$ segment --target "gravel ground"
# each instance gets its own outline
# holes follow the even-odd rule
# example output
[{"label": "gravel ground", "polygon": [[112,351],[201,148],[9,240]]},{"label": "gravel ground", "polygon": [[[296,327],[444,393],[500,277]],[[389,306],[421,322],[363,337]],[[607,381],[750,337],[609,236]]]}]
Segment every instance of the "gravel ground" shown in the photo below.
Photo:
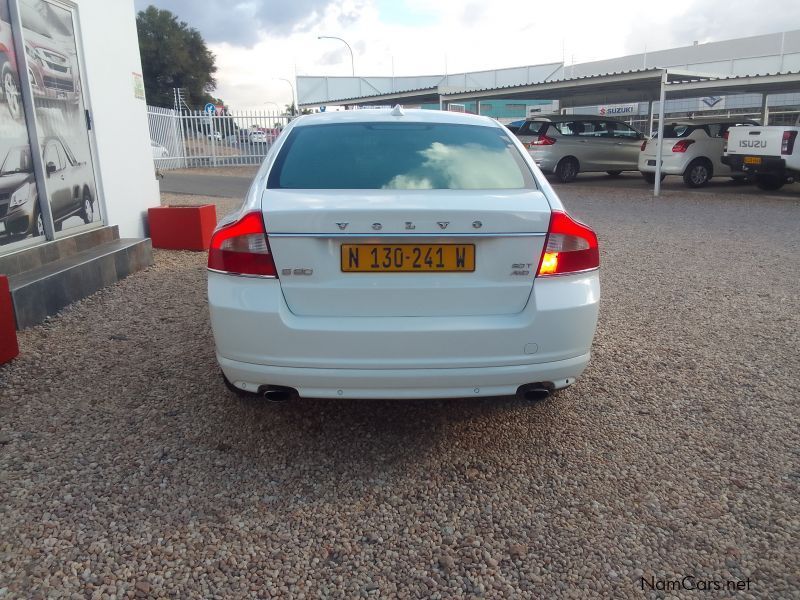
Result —
[{"label": "gravel ground", "polygon": [[[215,362],[204,293],[204,255],[157,251],[155,266],[66,309],[60,316],[21,334],[22,356],[0,371],[0,596],[99,598],[369,597],[692,598],[800,598],[800,540],[799,301],[800,202],[743,196],[671,194],[656,202],[643,192],[562,185],[559,190],[570,209],[598,228],[603,250],[603,303],[592,363],[577,385],[540,404],[504,399],[384,402],[307,400],[277,405],[238,399],[224,389]],[[749,589],[738,593],[642,590],[642,577],[656,584],[688,575],[705,580],[749,580]],[[219,214],[236,207],[231,199]]]}]

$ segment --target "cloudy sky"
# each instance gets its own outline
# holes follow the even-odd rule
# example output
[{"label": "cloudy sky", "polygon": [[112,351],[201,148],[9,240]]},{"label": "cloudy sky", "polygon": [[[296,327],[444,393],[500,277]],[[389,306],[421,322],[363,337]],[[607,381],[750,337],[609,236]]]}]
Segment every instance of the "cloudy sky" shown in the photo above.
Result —
[{"label": "cloudy sky", "polygon": [[800,27],[800,0],[769,0],[770,11],[755,11],[760,2],[752,0],[615,0],[611,1],[577,0],[541,4],[525,0],[434,0],[232,0],[208,2],[193,0],[134,0],[137,11],[151,4],[170,10],[201,32],[218,59],[218,96],[234,109],[271,109],[269,102],[288,104],[292,95],[289,86],[276,78],[294,79],[295,75],[350,75],[350,56],[343,44],[335,40],[317,40],[319,34],[345,38],[354,49],[356,75],[409,75],[450,73],[560,61],[582,62],[676,46],[779,31]]}]

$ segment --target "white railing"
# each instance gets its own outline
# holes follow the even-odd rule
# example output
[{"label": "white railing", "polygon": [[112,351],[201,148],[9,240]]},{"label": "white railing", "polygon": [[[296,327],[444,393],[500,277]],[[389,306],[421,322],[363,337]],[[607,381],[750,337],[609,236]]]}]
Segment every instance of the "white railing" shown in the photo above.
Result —
[{"label": "white railing", "polygon": [[149,127],[155,168],[162,170],[199,167],[259,165],[284,126],[289,120],[288,116],[275,113],[252,111],[226,111],[222,114],[209,114],[202,111],[177,110],[148,106]]}]

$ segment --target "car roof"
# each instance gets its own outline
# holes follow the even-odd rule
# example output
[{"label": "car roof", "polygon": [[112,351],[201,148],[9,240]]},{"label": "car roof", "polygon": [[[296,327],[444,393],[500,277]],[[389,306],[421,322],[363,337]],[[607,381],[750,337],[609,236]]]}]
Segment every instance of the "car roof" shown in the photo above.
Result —
[{"label": "car roof", "polygon": [[525,120],[529,121],[556,122],[573,121],[577,119],[590,120],[618,121],[622,122],[621,119],[609,116],[605,116],[594,114],[568,114],[564,115],[559,115],[537,116],[529,117]]},{"label": "car roof", "polygon": [[402,109],[403,116],[397,116],[392,114],[397,108],[392,109],[362,109],[319,113],[301,116],[291,122],[296,127],[340,123],[387,122],[404,122],[479,125],[493,127],[502,127],[499,123],[489,117],[448,111],[417,109]]},{"label": "car roof", "polygon": [[759,125],[758,121],[751,118],[719,117],[721,118],[705,117],[700,118],[682,118],[671,120],[665,120],[665,124],[670,125],[695,125],[724,124],[738,123],[741,124],[747,123],[748,124]]}]

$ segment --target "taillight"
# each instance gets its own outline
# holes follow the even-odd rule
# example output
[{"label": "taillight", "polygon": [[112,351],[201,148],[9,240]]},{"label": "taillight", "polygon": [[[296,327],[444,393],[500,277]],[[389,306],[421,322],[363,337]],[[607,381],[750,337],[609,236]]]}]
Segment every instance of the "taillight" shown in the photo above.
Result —
[{"label": "taillight", "polygon": [[553,211],[545,244],[538,268],[538,276],[548,276],[569,274],[599,268],[599,254],[597,237],[593,230],[587,226],[573,219],[563,211]]},{"label": "taillight", "polygon": [[686,139],[685,140],[681,140],[676,143],[672,148],[672,152],[685,152],[690,145],[694,143],[694,140]]},{"label": "taillight", "polygon": [[548,136],[544,134],[541,134],[534,140],[530,142],[529,146],[535,146],[552,145],[556,143],[556,139],[552,137]]},{"label": "taillight", "polygon": [[798,131],[784,131],[782,139],[781,154],[784,155],[792,155],[795,141]]},{"label": "taillight", "polygon": [[723,142],[723,153],[726,153],[727,151],[729,135],[729,130],[727,130],[722,134]]},{"label": "taillight", "polygon": [[239,220],[223,227],[214,232],[211,239],[208,260],[208,268],[215,271],[232,274],[268,277],[278,277],[275,265],[270,249],[262,216],[260,212],[248,212]]},{"label": "taillight", "polygon": [[647,139],[643,140],[640,149],[641,152],[645,151],[647,144]]}]

